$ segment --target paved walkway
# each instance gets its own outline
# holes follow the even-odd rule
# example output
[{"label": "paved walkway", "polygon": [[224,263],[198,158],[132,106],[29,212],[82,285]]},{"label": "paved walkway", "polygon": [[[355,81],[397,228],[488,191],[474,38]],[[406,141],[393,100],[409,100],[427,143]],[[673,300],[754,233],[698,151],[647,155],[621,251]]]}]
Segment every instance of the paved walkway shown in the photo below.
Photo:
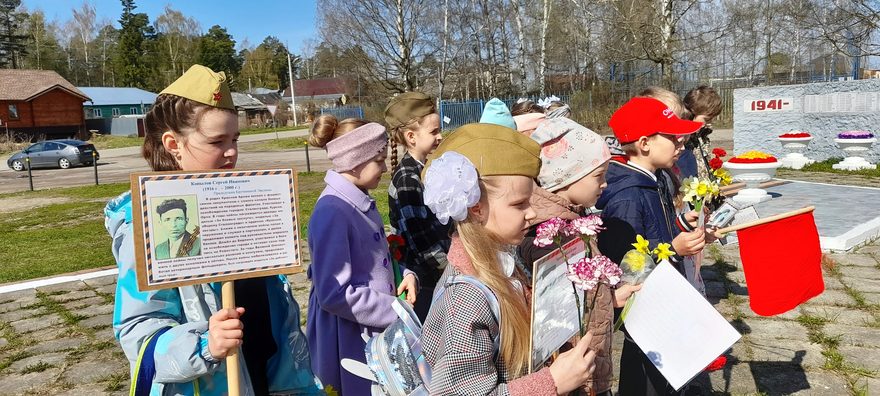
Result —
[{"label": "paved walkway", "polygon": [[[744,335],[733,348],[726,369],[697,377],[693,383],[700,387],[689,392],[694,394],[773,395],[785,394],[818,395],[877,394],[880,388],[880,317],[880,243],[874,243],[847,254],[828,254],[825,261],[826,292],[799,308],[774,318],[757,317],[750,309],[736,247],[713,248],[707,251],[707,264],[703,271],[711,301]],[[113,336],[111,328],[115,277],[110,276],[0,295],[0,395],[71,395],[128,394],[128,364]],[[309,285],[303,273],[291,277],[296,298],[302,304],[305,315]],[[615,338],[615,355],[619,356],[621,337]]]}]

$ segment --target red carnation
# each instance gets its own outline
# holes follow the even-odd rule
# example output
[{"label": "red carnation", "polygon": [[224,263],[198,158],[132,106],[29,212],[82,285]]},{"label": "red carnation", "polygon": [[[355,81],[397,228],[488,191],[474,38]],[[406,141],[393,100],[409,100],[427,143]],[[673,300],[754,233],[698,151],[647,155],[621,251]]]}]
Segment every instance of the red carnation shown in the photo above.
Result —
[{"label": "red carnation", "polygon": [[222,94],[218,91],[213,94],[213,100],[218,102],[222,100]]},{"label": "red carnation", "polygon": [[704,371],[709,372],[716,371],[724,368],[727,362],[727,360],[726,356],[722,355],[721,355],[712,362],[706,367]]},{"label": "red carnation", "polygon": [[715,157],[709,161],[709,165],[713,170],[717,170],[723,166],[723,160],[717,157]]},{"label": "red carnation", "polygon": [[404,238],[400,235],[393,234],[387,236],[387,240],[389,245],[396,247],[404,246],[405,242]]},{"label": "red carnation", "polygon": [[727,156],[727,152],[724,149],[720,148],[714,148],[712,151],[713,154],[718,157],[722,157]]}]

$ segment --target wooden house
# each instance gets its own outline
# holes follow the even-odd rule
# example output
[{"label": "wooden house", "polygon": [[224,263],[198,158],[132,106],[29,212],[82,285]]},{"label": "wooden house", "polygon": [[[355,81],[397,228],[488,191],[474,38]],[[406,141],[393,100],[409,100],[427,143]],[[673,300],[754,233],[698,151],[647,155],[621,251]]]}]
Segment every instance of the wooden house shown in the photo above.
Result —
[{"label": "wooden house", "polygon": [[44,138],[86,137],[85,119],[83,107],[83,102],[90,100],[88,96],[54,71],[46,70],[32,70],[0,69],[0,119],[4,127],[0,131],[4,132],[8,129],[10,133],[20,138],[34,140]]}]

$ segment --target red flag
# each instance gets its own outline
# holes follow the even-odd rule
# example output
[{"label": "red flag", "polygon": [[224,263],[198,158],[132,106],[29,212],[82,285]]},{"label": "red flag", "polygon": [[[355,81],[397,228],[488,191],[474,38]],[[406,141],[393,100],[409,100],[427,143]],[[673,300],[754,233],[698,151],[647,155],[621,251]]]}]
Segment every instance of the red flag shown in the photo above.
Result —
[{"label": "red flag", "polygon": [[751,309],[757,314],[764,316],[771,316],[783,313],[824,292],[824,285],[821,267],[821,259],[822,255],[819,237],[812,211],[801,214],[739,230],[738,239],[740,246],[740,254],[750,298]]}]

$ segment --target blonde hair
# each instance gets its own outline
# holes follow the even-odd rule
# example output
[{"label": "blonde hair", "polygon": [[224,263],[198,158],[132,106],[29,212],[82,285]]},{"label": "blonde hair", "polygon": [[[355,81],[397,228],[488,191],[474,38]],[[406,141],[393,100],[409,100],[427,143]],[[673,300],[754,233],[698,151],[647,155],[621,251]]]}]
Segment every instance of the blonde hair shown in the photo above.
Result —
[{"label": "blonde hair", "polygon": [[[460,239],[472,263],[475,276],[494,292],[498,299],[501,312],[500,330],[501,338],[499,354],[512,378],[521,377],[528,370],[531,318],[530,309],[525,297],[512,283],[502,270],[498,255],[503,245],[495,234],[486,228],[479,219],[469,213],[466,219],[455,224]],[[485,205],[488,195],[499,195],[501,176],[487,176],[480,179],[481,201]],[[517,267],[514,276],[525,283],[525,278]]]},{"label": "blonde hair", "polygon": [[687,119],[690,114],[684,105],[679,95],[667,89],[655,86],[650,86],[638,94],[637,97],[645,97],[657,99],[663,103],[668,107],[681,119]]},{"label": "blonde hair", "polygon": [[315,147],[323,148],[331,141],[361,126],[365,125],[370,122],[362,119],[350,118],[338,121],[336,117],[332,115],[327,114],[321,116],[316,119],[311,127],[310,134],[308,138],[308,143]]}]

